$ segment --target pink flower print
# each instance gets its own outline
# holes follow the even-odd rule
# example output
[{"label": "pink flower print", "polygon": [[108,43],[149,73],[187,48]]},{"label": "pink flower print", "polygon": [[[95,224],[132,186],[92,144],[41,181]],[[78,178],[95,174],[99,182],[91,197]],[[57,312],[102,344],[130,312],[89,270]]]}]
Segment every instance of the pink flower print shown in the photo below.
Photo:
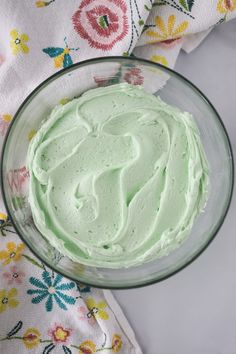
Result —
[{"label": "pink flower print", "polygon": [[11,268],[10,266],[10,270],[9,272],[5,272],[3,273],[3,277],[7,282],[8,285],[12,285],[13,283],[20,284],[22,283],[24,276],[25,278],[25,273],[22,271],[16,266],[12,266]]},{"label": "pink flower print", "polygon": [[98,87],[104,87],[115,84],[119,83],[120,79],[120,77],[119,72],[112,76],[108,77],[104,77],[94,76],[94,80]]},{"label": "pink flower print", "polygon": [[67,344],[70,338],[72,331],[71,329],[66,328],[59,324],[55,323],[53,327],[50,329],[49,329],[48,333],[51,338],[52,342],[55,344],[64,343],[62,344]]},{"label": "pink flower print", "polygon": [[159,46],[164,48],[167,49],[169,48],[170,49],[176,46],[177,44],[182,42],[182,38],[180,37],[178,38],[173,39],[169,39],[159,42],[158,44]]},{"label": "pink flower print", "polygon": [[29,175],[29,173],[26,168],[25,166],[22,167],[18,169],[12,170],[11,169],[8,173],[7,178],[9,186],[10,187],[12,192],[18,194],[22,192],[24,183],[28,179]]},{"label": "pink flower print", "polygon": [[76,31],[83,39],[87,40],[92,48],[102,49],[104,51],[111,50],[115,44],[126,36],[128,32],[128,26],[127,7],[124,0],[83,0],[80,5],[79,9],[73,14],[72,20]]},{"label": "pink flower print", "polygon": [[0,65],[5,61],[5,57],[4,56],[0,54]]},{"label": "pink flower print", "polygon": [[141,69],[134,67],[136,68],[131,68],[127,70],[124,76],[124,80],[130,84],[135,85],[141,85],[143,83],[144,79],[142,75],[141,74]]},{"label": "pink flower print", "polygon": [[[3,137],[4,136],[7,130],[12,119],[12,116],[8,114],[2,114],[0,117],[0,133]],[[1,57],[0,59],[0,65],[1,63]]]},{"label": "pink flower print", "polygon": [[108,79],[104,77],[100,77],[96,76],[95,75],[94,80],[98,87],[103,87],[107,86]]},{"label": "pink flower print", "polygon": [[88,324],[92,325],[90,326],[94,326],[96,323],[96,321],[94,317],[90,312],[87,307],[83,306],[80,306],[78,309],[79,315],[79,320],[88,322]]}]

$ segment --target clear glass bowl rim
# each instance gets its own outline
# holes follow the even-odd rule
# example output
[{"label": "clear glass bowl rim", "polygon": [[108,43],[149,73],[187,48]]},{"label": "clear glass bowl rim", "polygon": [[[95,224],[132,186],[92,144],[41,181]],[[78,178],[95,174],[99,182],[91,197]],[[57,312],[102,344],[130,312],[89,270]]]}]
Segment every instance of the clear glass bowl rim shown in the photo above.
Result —
[{"label": "clear glass bowl rim", "polygon": [[13,226],[21,240],[23,241],[34,255],[51,269],[65,277],[73,281],[78,282],[79,280],[64,274],[42,258],[33,250],[19,230],[11,214],[7,201],[4,189],[3,177],[4,175],[3,164],[7,142],[11,131],[14,127],[15,123],[20,116],[21,113],[29,103],[47,84],[68,73],[84,66],[104,62],[114,62],[125,61],[130,62],[135,61],[145,65],[149,65],[158,68],[171,74],[191,88],[209,107],[220,124],[228,145],[229,151],[229,156],[231,163],[231,182],[229,196],[223,212],[214,231],[205,244],[201,247],[199,249],[193,257],[177,268],[166,275],[146,281],[140,282],[140,284],[120,286],[107,286],[104,284],[103,286],[90,282],[85,282],[83,279],[83,284],[99,288],[116,290],[137,288],[157,283],[166,279],[174,275],[182,270],[189,265],[203,253],[213,240],[223,224],[229,209],[233,195],[234,185],[234,162],[232,146],[225,126],[219,114],[213,105],[201,90],[185,77],[174,70],[167,67],[161,64],[144,59],[132,56],[131,57],[117,56],[108,56],[104,57],[99,57],[86,60],[73,64],[69,67],[63,69],[48,77],[35,88],[25,99],[19,107],[11,122],[3,142],[0,163],[1,190],[4,203],[8,215]]}]

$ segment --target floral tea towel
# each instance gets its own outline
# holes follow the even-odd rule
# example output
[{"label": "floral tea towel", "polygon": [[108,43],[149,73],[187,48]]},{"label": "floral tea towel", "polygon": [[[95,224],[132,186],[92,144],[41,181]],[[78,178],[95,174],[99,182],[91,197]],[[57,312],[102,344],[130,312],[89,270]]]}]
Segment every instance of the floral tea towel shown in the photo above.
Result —
[{"label": "floral tea towel", "polygon": [[[168,66],[173,67],[181,48],[188,52],[195,48],[214,27],[236,16],[236,0],[214,0],[210,1],[190,0],[51,0],[44,1],[25,0],[1,0],[0,27],[0,148],[12,118],[20,104],[37,85],[49,76],[61,69],[89,58],[111,55],[136,55]],[[118,305],[109,291],[103,291],[71,281],[52,271],[35,258],[19,238],[12,226],[0,199],[0,353],[18,354],[33,353],[54,353],[79,354],[110,353],[137,354],[141,353],[133,332]],[[25,199],[19,200],[19,194],[28,176],[25,166],[13,170],[9,177],[10,184],[16,194],[14,202],[19,206]],[[143,80],[141,73],[133,68],[127,68],[124,79],[131,84],[142,84]],[[25,133],[25,139],[31,140],[36,132],[29,128]]]}]

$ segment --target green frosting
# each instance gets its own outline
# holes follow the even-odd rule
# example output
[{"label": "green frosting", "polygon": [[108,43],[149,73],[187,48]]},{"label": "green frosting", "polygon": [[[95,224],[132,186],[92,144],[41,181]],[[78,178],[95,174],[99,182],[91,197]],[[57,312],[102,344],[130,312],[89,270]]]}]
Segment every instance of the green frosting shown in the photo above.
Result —
[{"label": "green frosting", "polygon": [[93,89],[63,106],[57,106],[32,140],[28,152],[28,164],[30,175],[29,201],[36,226],[54,247],[73,260],[88,265],[115,268],[137,265],[167,254],[179,246],[188,235],[195,219],[206,203],[209,177],[209,171],[198,130],[191,115],[180,111],[139,87],[126,84],[119,84],[108,87]]}]

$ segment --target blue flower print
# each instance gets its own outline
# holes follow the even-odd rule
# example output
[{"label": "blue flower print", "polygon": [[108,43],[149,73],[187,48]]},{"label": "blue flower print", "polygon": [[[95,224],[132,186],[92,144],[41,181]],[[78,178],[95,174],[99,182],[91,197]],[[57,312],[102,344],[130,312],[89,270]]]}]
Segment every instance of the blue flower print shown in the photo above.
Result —
[{"label": "blue flower print", "polygon": [[66,36],[64,39],[65,45],[65,47],[49,47],[42,49],[43,52],[47,54],[52,58],[54,59],[54,62],[55,68],[64,68],[68,67],[73,64],[73,62],[70,53],[72,51],[76,51],[80,49],[78,48],[69,48],[68,43],[67,45]]},{"label": "blue flower print", "polygon": [[42,281],[34,277],[30,277],[29,282],[38,289],[29,289],[26,294],[33,295],[38,295],[33,297],[31,301],[32,303],[37,304],[41,302],[42,300],[47,299],[45,305],[46,311],[50,312],[53,308],[54,300],[61,309],[67,310],[66,304],[74,305],[76,301],[76,298],[63,293],[75,287],[75,282],[70,282],[62,283],[63,277],[57,273],[55,277],[53,272],[50,276],[48,271],[44,270],[42,274]]},{"label": "blue flower print", "polygon": [[91,290],[90,286],[83,284],[78,282],[77,284],[77,288],[80,293],[89,293]]}]

